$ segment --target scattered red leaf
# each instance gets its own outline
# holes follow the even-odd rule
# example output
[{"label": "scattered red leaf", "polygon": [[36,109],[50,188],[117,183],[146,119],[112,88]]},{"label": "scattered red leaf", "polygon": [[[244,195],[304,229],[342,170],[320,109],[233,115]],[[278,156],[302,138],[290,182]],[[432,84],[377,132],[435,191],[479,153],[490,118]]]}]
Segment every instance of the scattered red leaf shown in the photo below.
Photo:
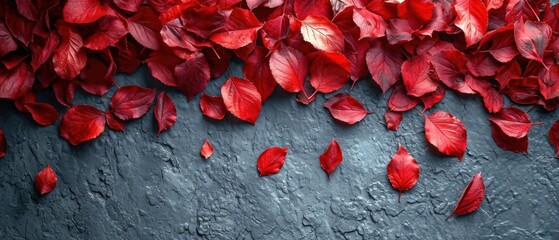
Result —
[{"label": "scattered red leaf", "polygon": [[403,114],[400,112],[390,111],[392,110],[387,109],[384,115],[384,117],[386,124],[387,129],[394,131],[397,131],[397,129],[399,125],[403,118]]},{"label": "scattered red leaf", "polygon": [[400,202],[402,192],[410,189],[414,187],[418,180],[420,173],[420,168],[415,158],[412,157],[405,147],[399,145],[399,148],[387,166],[387,172],[388,178],[392,186],[399,191],[398,202]]},{"label": "scattered red leaf", "polygon": [[240,78],[232,77],[224,83],[220,90],[227,110],[240,119],[251,123],[255,124],[260,112],[262,104],[261,101],[261,97],[257,89],[252,82]]},{"label": "scattered red leaf", "polygon": [[57,178],[56,174],[53,170],[49,164],[46,168],[37,173],[35,177],[34,184],[36,191],[41,195],[43,195],[52,192],[56,186],[57,182]]},{"label": "scattered red leaf", "polygon": [[104,130],[106,121],[105,117],[105,113],[91,106],[83,105],[76,105],[68,110],[63,117],[59,127],[60,131],[60,136],[68,140],[71,144],[75,146],[81,143],[95,138],[101,134]]},{"label": "scattered red leaf", "polygon": [[510,137],[517,138],[522,138],[528,135],[529,132],[532,125],[532,123],[527,113],[520,109],[515,107],[508,107],[491,116],[489,119],[489,121],[496,125],[495,126],[499,127],[501,131]]},{"label": "scattered red leaf", "polygon": [[[549,140],[551,144],[557,148],[557,151],[555,155],[556,159],[559,155],[559,120],[557,121],[555,121],[549,131]],[[0,142],[2,141],[1,131],[0,129]],[[0,143],[0,154],[2,151],[2,147],[1,146],[2,144]],[[0,155],[1,158],[1,154]]]},{"label": "scattered red leaf", "polygon": [[327,173],[327,174],[329,178],[332,173],[343,160],[342,151],[337,141],[333,138],[330,144],[323,154],[321,154],[319,158],[320,160],[320,164],[323,170]]},{"label": "scattered red leaf", "polygon": [[212,146],[208,140],[209,139],[205,139],[204,143],[201,148],[200,150],[200,154],[206,159],[207,159],[213,154],[214,150]]},{"label": "scattered red leaf", "polygon": [[206,116],[217,120],[221,120],[225,117],[227,110],[226,106],[225,106],[223,98],[219,96],[213,96],[205,95],[205,94],[201,96],[200,101],[200,107],[202,111],[202,113]]},{"label": "scattered red leaf", "polygon": [[7,149],[7,141],[5,137],[4,133],[2,129],[0,129],[0,158],[4,157]]},{"label": "scattered red leaf", "polygon": [[448,219],[454,215],[464,215],[472,212],[479,208],[482,202],[485,195],[485,187],[484,182],[482,178],[481,173],[477,173],[479,174],[474,175],[471,180],[462,193],[456,205],[456,206],[451,215],[446,218]]},{"label": "scattered red leaf", "polygon": [[338,120],[346,123],[351,125],[363,120],[366,115],[370,113],[365,108],[358,100],[346,93],[339,93],[329,98],[323,106],[328,109],[334,118]]},{"label": "scattered red leaf", "polygon": [[288,150],[288,148],[274,147],[270,147],[265,150],[259,157],[257,161],[257,166],[260,176],[267,176],[277,174],[281,169],[284,164],[285,160]]},{"label": "scattered red leaf", "polygon": [[465,127],[459,119],[452,115],[443,111],[439,111],[427,116],[425,114],[425,122],[424,126],[426,139],[442,153],[452,156],[456,156],[461,160],[466,150],[467,140],[467,133]]},{"label": "scattered red leaf", "polygon": [[156,90],[154,89],[143,88],[138,86],[132,85],[121,87],[116,91],[112,98],[110,102],[110,107],[113,114],[120,119],[125,121],[139,118],[145,114],[146,114],[153,102],[155,97]]},{"label": "scattered red leaf", "polygon": [[154,113],[156,120],[158,124],[158,136],[161,132],[170,128],[176,121],[177,117],[177,113],[176,108],[172,99],[165,92],[161,92],[157,98],[157,102],[154,108]]},{"label": "scattered red leaf", "polygon": [[39,124],[39,125],[46,126],[54,124],[54,123],[57,119],[59,115],[55,108],[51,105],[47,103],[29,103],[24,105],[26,109],[31,115],[35,122]]}]

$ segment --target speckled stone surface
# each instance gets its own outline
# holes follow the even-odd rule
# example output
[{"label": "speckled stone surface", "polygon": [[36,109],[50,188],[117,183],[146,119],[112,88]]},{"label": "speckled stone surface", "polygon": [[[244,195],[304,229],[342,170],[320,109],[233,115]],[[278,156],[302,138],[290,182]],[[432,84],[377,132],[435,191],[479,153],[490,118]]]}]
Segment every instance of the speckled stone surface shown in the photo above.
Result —
[{"label": "speckled stone surface", "polygon": [[[178,108],[178,121],[170,130],[157,137],[153,110],[139,120],[129,122],[124,133],[107,130],[98,138],[74,148],[58,135],[58,123],[48,127],[38,127],[29,116],[17,112],[9,102],[0,102],[0,127],[4,130],[10,146],[0,165],[0,239],[341,239],[559,239],[559,159],[552,158],[556,150],[548,143],[547,133],[553,121],[559,119],[557,112],[547,113],[536,108],[529,113],[532,119],[544,123],[531,128],[529,154],[517,154],[500,150],[491,138],[486,112],[479,98],[448,93],[444,100],[429,111],[446,110],[462,120],[468,132],[468,149],[463,161],[438,154],[424,139],[423,118],[417,111],[407,112],[397,132],[387,131],[382,120],[389,94],[384,95],[369,81],[361,80],[351,92],[348,85],[340,91],[349,92],[373,112],[357,125],[349,126],[335,122],[322,104],[326,98],[322,94],[309,107],[296,103],[295,97],[278,89],[265,104],[255,126],[239,121],[229,114],[223,122],[204,119],[199,109],[199,96],[188,104],[184,95],[167,88]],[[416,187],[402,195],[402,203],[397,202],[397,191],[390,186],[386,174],[386,165],[397,149],[398,142],[404,145],[421,165],[421,176]],[[483,203],[475,213],[445,221],[471,176],[481,171],[488,189]],[[273,145],[288,147],[289,151],[284,167],[278,175],[260,178],[256,168],[256,159],[263,150]],[[318,158],[334,136],[343,148],[344,160],[329,180],[320,167]],[[35,174],[50,163],[58,175],[58,185],[54,192],[39,198],[32,185]],[[120,85],[137,84],[165,89],[150,77],[146,67],[132,75],[118,75],[117,80]],[[91,104],[106,110],[113,90],[103,98],[89,96],[80,91],[76,95],[75,104]],[[207,137],[216,149],[214,155],[207,161],[200,156],[199,149]],[[211,81],[206,92],[215,96],[227,76]],[[233,75],[242,76],[239,61],[232,65]],[[55,101],[49,93],[40,98],[45,101]]]}]

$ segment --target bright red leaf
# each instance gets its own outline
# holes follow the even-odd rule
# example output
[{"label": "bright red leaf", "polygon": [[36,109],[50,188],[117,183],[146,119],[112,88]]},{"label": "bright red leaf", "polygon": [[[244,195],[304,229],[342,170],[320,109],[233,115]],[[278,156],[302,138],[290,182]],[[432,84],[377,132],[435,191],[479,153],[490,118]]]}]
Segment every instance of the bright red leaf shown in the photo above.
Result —
[{"label": "bright red leaf", "polygon": [[213,154],[214,150],[212,146],[208,140],[209,139],[205,139],[204,143],[201,148],[200,150],[200,154],[206,159],[207,159]]},{"label": "bright red leaf", "polygon": [[53,170],[50,165],[46,165],[48,166],[42,170],[35,176],[34,185],[37,192],[41,195],[43,195],[49,193],[54,190],[57,184],[57,178],[56,174]]},{"label": "bright red leaf", "polygon": [[384,115],[384,117],[386,124],[387,129],[394,131],[397,131],[397,129],[399,125],[403,118],[403,114],[401,112],[397,112],[387,109]]},{"label": "bright red leaf", "polygon": [[336,91],[343,87],[348,82],[350,74],[350,64],[346,57],[340,53],[316,52],[308,55],[310,62],[310,82],[317,92],[328,93]]},{"label": "bright red leaf", "polygon": [[326,18],[319,16],[308,16],[302,21],[301,32],[303,37],[305,41],[310,43],[317,49],[328,52],[339,52],[343,51],[344,47],[344,41],[342,33],[338,27]]},{"label": "bright red leaf", "polygon": [[400,70],[403,60],[402,53],[399,47],[390,45],[377,40],[368,51],[366,56],[366,60],[369,71],[371,74],[373,79],[381,88],[384,93],[393,85],[397,82],[401,74]]},{"label": "bright red leaf", "polygon": [[425,116],[425,122],[424,126],[426,139],[442,153],[449,155],[458,157],[461,161],[466,150],[467,142],[467,133],[465,128],[461,121],[451,114],[440,111],[429,115],[430,116]]},{"label": "bright red leaf", "polygon": [[404,86],[406,87],[407,93],[409,95],[417,97],[420,97],[428,93],[434,92],[438,86],[437,82],[432,79],[431,74],[432,74],[431,65],[429,59],[426,55],[422,55],[409,59],[403,62],[401,69]]},{"label": "bright red leaf", "polygon": [[441,81],[447,86],[459,92],[468,94],[472,94],[475,92],[465,83],[465,76],[468,72],[467,65],[467,59],[464,53],[455,50],[453,51],[446,51],[440,52],[431,58],[431,62],[434,69]]},{"label": "bright red leaf", "polygon": [[479,174],[474,175],[471,180],[462,193],[457,203],[455,208],[450,216],[446,217],[448,219],[454,215],[464,215],[472,212],[479,208],[482,202],[485,195],[485,187],[484,182],[482,178],[481,173],[477,173]]},{"label": "bright red leaf", "polygon": [[481,0],[458,0],[454,2],[454,8],[456,11],[457,17],[453,23],[464,32],[465,37],[467,45],[470,46],[478,42],[482,39],[486,32],[488,27],[488,14],[486,8],[484,4]]},{"label": "bright red leaf", "polygon": [[55,108],[51,105],[47,103],[28,103],[30,104],[25,104],[25,106],[26,110],[30,113],[35,122],[39,124],[39,125],[46,126],[54,124],[54,123],[57,119],[59,115]]},{"label": "bright red leaf", "polygon": [[397,16],[402,19],[406,19],[410,22],[410,27],[415,30],[420,28],[432,19],[433,15],[434,4],[430,1],[424,0],[406,0],[398,4],[397,8],[398,12]]},{"label": "bright red leaf", "polygon": [[126,120],[137,119],[146,114],[153,102],[155,97],[156,90],[154,89],[143,88],[135,85],[131,85],[129,86],[124,86],[119,88],[112,97],[110,104],[110,108],[115,116],[122,120]]},{"label": "bright red leaf", "polygon": [[158,124],[158,135],[163,131],[168,129],[176,122],[177,116],[176,108],[172,99],[165,92],[161,92],[157,98],[157,102],[154,108],[154,113],[156,120]]},{"label": "bright red leaf", "polygon": [[497,145],[498,146],[503,149],[509,151],[521,153],[519,152],[528,152],[528,136],[525,136],[521,138],[518,138],[510,137],[506,134],[496,125],[492,123],[491,122],[492,132],[492,137]]},{"label": "bright red leaf", "polygon": [[508,107],[492,115],[488,120],[497,126],[498,126],[503,133],[510,137],[517,138],[522,138],[528,135],[529,132],[532,125],[532,123],[527,113],[520,109],[515,107]]},{"label": "bright red leaf", "polygon": [[387,25],[383,18],[376,14],[371,12],[364,8],[365,9],[354,9],[353,14],[353,20],[357,26],[360,30],[360,35],[359,39],[368,38],[366,37],[373,38],[380,38],[386,36],[386,31]]},{"label": "bright red leaf", "polygon": [[96,30],[94,31],[96,32],[85,38],[84,43],[84,47],[93,50],[103,50],[116,43],[129,32],[123,23],[117,16],[107,15],[95,22],[92,28]]},{"label": "bright red leaf", "polygon": [[203,114],[208,117],[213,119],[220,120],[224,118],[227,110],[222,97],[218,96],[211,96],[203,94],[200,99],[200,107]]},{"label": "bright red leaf", "polygon": [[323,170],[327,173],[327,174],[329,178],[332,173],[343,160],[342,151],[337,141],[333,138],[330,144],[324,153],[320,155],[319,160],[320,158],[320,164]]},{"label": "bright red leaf", "polygon": [[60,136],[68,140],[71,144],[75,146],[81,143],[95,138],[101,134],[104,130],[106,121],[104,113],[96,108],[85,105],[76,105],[68,110],[63,117],[59,127],[60,129]]},{"label": "bright red leaf", "polygon": [[407,149],[400,145],[398,151],[396,152],[387,166],[387,172],[388,178],[391,184],[395,189],[399,191],[398,202],[400,202],[401,195],[403,191],[407,191],[415,186],[418,180],[420,173],[420,168],[415,158],[413,158],[407,150]]},{"label": "bright red leaf", "polygon": [[549,43],[552,34],[552,30],[549,25],[543,22],[534,22],[529,20],[524,23],[521,19],[514,24],[514,38],[518,49],[522,56],[528,59],[539,61],[543,64],[544,52]]},{"label": "bright red leaf", "polygon": [[299,92],[303,90],[304,81],[308,73],[308,60],[303,54],[293,48],[282,45],[279,49],[273,52],[270,58],[269,66],[272,74],[277,83],[285,90],[289,92]]},{"label": "bright red leaf", "polygon": [[262,26],[254,14],[248,10],[243,9],[239,8],[234,8],[230,14],[227,18],[225,25],[222,30],[214,33],[208,38],[218,44],[226,48],[231,49],[238,49],[246,46],[256,41],[257,32]]},{"label": "bright red leaf", "polygon": [[256,87],[261,96],[261,99],[263,102],[271,95],[277,84],[273,76],[268,63],[269,59],[267,56],[268,52],[264,47],[257,46],[252,53],[246,60],[243,66],[243,72],[246,78],[253,83]]},{"label": "bright red leaf", "polygon": [[93,22],[106,15],[110,10],[109,6],[104,3],[104,1],[98,0],[68,0],[64,6],[63,11],[64,20],[69,23],[89,23]]},{"label": "bright red leaf", "polygon": [[161,35],[159,34],[162,27],[158,18],[158,16],[151,8],[147,7],[140,7],[136,14],[131,17],[127,20],[126,25],[128,31],[136,41],[145,47],[150,49],[157,50],[161,48]]},{"label": "bright red leaf", "polygon": [[115,131],[119,131],[123,132],[125,127],[125,121],[122,120],[118,118],[109,110],[110,111],[106,111],[105,115],[107,126],[111,129]]},{"label": "bright red leaf", "polygon": [[304,19],[308,16],[321,16],[330,19],[333,17],[333,9],[329,0],[295,0],[293,4],[293,9],[296,15],[300,19]]},{"label": "bright red leaf", "polygon": [[388,101],[388,106],[391,111],[402,112],[404,112],[410,110],[416,106],[419,102],[417,98],[407,95],[405,88],[401,85],[399,84],[394,87],[391,93],[390,97]]},{"label": "bright red leaf", "polygon": [[274,147],[270,147],[265,150],[259,157],[257,161],[257,166],[260,176],[267,176],[277,174],[281,169],[284,164],[285,160],[288,150],[288,148]]},{"label": "bright red leaf", "polygon": [[346,123],[351,125],[356,123],[362,120],[366,115],[370,113],[365,108],[358,100],[352,97],[346,93],[339,93],[326,100],[323,106],[328,109],[334,118],[338,120]]},{"label": "bright red leaf", "polygon": [[60,42],[54,53],[53,58],[54,69],[60,78],[70,80],[77,76],[85,66],[87,61],[87,57],[85,49],[83,47],[83,43],[82,38],[74,27],[59,21],[56,25],[60,38]]},{"label": "bright red leaf", "polygon": [[221,88],[221,93],[227,110],[240,119],[255,124],[258,118],[262,104],[261,101],[261,97],[257,89],[252,82],[240,78],[232,77],[224,83]]}]

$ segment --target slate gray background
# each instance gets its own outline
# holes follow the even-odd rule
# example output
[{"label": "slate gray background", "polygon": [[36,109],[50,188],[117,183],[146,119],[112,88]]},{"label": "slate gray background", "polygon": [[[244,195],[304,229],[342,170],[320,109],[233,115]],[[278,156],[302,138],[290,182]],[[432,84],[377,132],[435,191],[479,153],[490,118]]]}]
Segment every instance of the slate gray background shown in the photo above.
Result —
[{"label": "slate gray background", "polygon": [[[178,122],[158,138],[152,109],[144,118],[127,123],[125,133],[107,130],[98,138],[74,148],[58,135],[58,123],[48,127],[38,127],[29,116],[17,112],[10,102],[0,102],[0,128],[4,129],[9,145],[7,154],[0,162],[0,239],[337,239],[341,238],[352,239],[559,239],[558,189],[559,185],[559,160],[552,158],[556,150],[548,143],[547,132],[553,121],[559,119],[557,112],[549,113],[536,109],[530,112],[531,120],[545,122],[531,129],[529,154],[517,154],[500,150],[492,140],[486,112],[479,98],[450,94],[429,113],[439,110],[448,111],[462,120],[468,131],[468,149],[463,161],[438,154],[429,146],[424,137],[422,116],[416,110],[406,113],[398,132],[387,131],[382,120],[389,94],[384,95],[368,80],[361,80],[351,92],[348,85],[340,91],[352,94],[370,110],[375,112],[356,125],[348,126],[334,121],[322,104],[326,98],[321,94],[309,107],[296,103],[294,97],[278,89],[264,105],[256,126],[241,122],[229,114],[223,122],[204,119],[199,109],[199,96],[188,105],[184,95],[167,88],[178,109]],[[397,193],[388,182],[385,169],[399,142],[407,148],[420,164],[421,176],[416,187],[402,195],[402,203],[397,202]],[[445,221],[472,175],[481,171],[487,187],[486,197],[477,212]],[[285,164],[279,175],[259,178],[255,160],[263,150],[272,145],[290,147]],[[344,160],[329,180],[320,167],[318,158],[334,136],[343,148]],[[58,175],[58,185],[54,192],[39,198],[33,187],[34,174],[50,163]],[[135,83],[150,87],[164,88],[151,78],[146,67],[132,75],[118,75],[117,80],[120,85]],[[78,92],[74,104],[92,104],[105,110],[115,88],[103,99]],[[202,159],[198,150],[207,137],[216,149],[209,161]],[[218,96],[219,88],[227,76],[210,82],[207,93]],[[233,75],[242,76],[239,62],[234,62]],[[45,101],[55,101],[49,93],[40,97]]]}]

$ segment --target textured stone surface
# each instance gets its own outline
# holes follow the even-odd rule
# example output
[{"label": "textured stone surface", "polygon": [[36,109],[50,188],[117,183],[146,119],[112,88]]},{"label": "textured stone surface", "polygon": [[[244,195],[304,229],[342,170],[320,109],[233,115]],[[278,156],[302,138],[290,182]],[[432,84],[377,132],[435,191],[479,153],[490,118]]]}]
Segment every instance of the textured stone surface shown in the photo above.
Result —
[{"label": "textured stone surface", "polygon": [[[296,103],[293,96],[277,90],[265,104],[256,126],[241,122],[230,115],[222,122],[205,119],[199,110],[198,97],[188,105],[184,96],[173,90],[168,89],[177,106],[179,119],[171,129],[158,137],[152,110],[140,120],[129,122],[124,133],[107,130],[97,139],[74,148],[58,136],[58,126],[38,127],[27,115],[19,113],[6,101],[0,103],[0,127],[4,129],[9,143],[8,153],[0,162],[0,239],[304,239],[393,239],[398,237],[408,239],[445,238],[468,239],[482,238],[501,239],[559,239],[559,161],[553,158],[555,151],[547,139],[547,132],[558,112],[548,113],[535,109],[529,113],[533,120],[544,122],[531,130],[529,154],[517,154],[503,151],[496,146],[491,137],[486,113],[479,98],[448,93],[445,99],[431,111],[446,110],[462,120],[468,131],[468,149],[463,161],[438,154],[429,146],[424,137],[422,116],[416,111],[407,112],[398,132],[387,131],[382,120],[389,94],[384,95],[368,81],[360,81],[352,92],[347,87],[340,91],[349,92],[373,112],[357,125],[349,126],[335,122],[322,106],[325,97],[321,95],[309,107]],[[416,187],[402,195],[402,203],[398,204],[396,191],[389,185],[386,175],[386,165],[397,149],[397,143],[403,144],[418,161],[421,168],[421,176]],[[477,212],[445,221],[471,176],[481,170],[487,189],[486,197]],[[279,174],[269,177],[259,177],[256,168],[256,159],[263,150],[272,144],[289,148],[286,163]],[[329,180],[320,167],[318,157],[325,149],[333,136],[343,148],[344,160]],[[32,186],[34,174],[50,163],[59,176],[58,187],[45,197],[38,197]],[[135,83],[150,87],[162,87],[143,69],[130,76],[121,75],[116,78],[120,85]],[[106,109],[114,89],[102,99],[78,92],[74,104],[87,103]],[[206,137],[211,141],[216,151],[209,161],[202,160],[198,150]],[[206,92],[216,96],[225,77],[211,81]],[[241,76],[240,65],[237,61],[232,68],[234,76]],[[48,93],[42,100],[54,101]]]}]

